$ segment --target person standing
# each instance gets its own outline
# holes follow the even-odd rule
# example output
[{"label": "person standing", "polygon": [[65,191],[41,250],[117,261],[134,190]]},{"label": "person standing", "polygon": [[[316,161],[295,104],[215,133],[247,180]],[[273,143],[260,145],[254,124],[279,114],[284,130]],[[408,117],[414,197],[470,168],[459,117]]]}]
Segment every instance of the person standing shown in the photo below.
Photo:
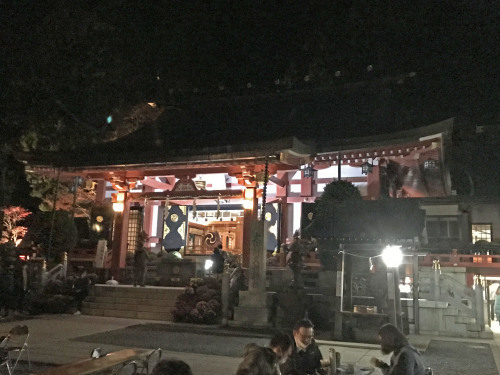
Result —
[{"label": "person standing", "polygon": [[24,306],[23,304],[25,295],[28,290],[28,274],[26,261],[17,257],[14,270],[14,294],[16,298],[16,312],[21,313],[24,311]]},{"label": "person standing", "polygon": [[146,251],[143,247],[139,247],[134,254],[134,288],[139,284],[141,287],[145,287],[146,276],[146,272],[147,260],[149,259],[148,255]]},{"label": "person standing", "polygon": [[302,272],[304,265],[303,258],[306,252],[303,245],[301,243],[299,233],[297,230],[294,234],[294,239],[289,249],[287,264],[293,272],[293,279],[291,283],[290,287],[296,289],[304,289],[304,282],[302,276]]},{"label": "person standing", "polygon": [[90,280],[84,267],[81,266],[77,268],[77,277],[74,282],[73,287],[73,296],[76,302],[76,306],[77,310],[76,309],[75,315],[80,315],[82,310],[83,302],[87,296],[90,290]]},{"label": "person standing", "polygon": [[213,253],[210,257],[212,261],[212,273],[216,276],[217,280],[223,272],[224,270],[224,263],[225,259],[222,250],[222,245],[218,245],[218,246],[214,248]]},{"label": "person standing", "polygon": [[405,336],[397,327],[389,323],[382,326],[379,331],[379,336],[382,354],[388,354],[393,353],[390,360],[390,364],[385,363],[385,362],[374,357],[371,360],[372,365],[379,368],[384,375],[425,375],[425,369],[419,353],[417,349],[410,345]]},{"label": "person standing", "polygon": [[293,331],[294,346],[288,359],[285,363],[280,366],[281,374],[284,375],[306,375],[313,374],[326,375],[327,371],[322,367],[330,365],[326,363],[322,365],[323,357],[314,339],[314,325],[309,319],[302,319],[295,323]]},{"label": "person standing", "polygon": [[500,286],[496,289],[495,296],[494,309],[496,320],[499,321],[500,321]]}]

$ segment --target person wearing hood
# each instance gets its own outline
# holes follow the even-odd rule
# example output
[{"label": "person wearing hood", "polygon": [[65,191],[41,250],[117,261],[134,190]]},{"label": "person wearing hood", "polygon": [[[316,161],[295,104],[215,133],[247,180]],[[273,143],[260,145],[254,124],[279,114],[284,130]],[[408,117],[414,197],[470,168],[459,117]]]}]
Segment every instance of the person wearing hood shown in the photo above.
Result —
[{"label": "person wearing hood", "polygon": [[372,358],[371,362],[373,366],[380,368],[384,375],[425,375],[426,370],[417,349],[410,345],[405,336],[398,328],[391,324],[384,324],[379,331],[379,336],[382,354],[388,354],[393,353],[390,360],[390,365],[376,358]]}]

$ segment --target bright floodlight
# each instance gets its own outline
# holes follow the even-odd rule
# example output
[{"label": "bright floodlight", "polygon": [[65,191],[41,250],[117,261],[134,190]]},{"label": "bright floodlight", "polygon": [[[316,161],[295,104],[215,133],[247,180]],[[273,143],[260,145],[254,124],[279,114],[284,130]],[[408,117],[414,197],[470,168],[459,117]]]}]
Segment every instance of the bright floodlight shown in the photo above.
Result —
[{"label": "bright floodlight", "polygon": [[398,267],[402,262],[403,258],[403,255],[401,250],[401,246],[386,246],[382,252],[382,258],[387,267],[392,268]]},{"label": "bright floodlight", "polygon": [[210,270],[212,268],[213,262],[212,260],[208,259],[204,261],[206,262],[205,263],[204,267],[206,271]]}]

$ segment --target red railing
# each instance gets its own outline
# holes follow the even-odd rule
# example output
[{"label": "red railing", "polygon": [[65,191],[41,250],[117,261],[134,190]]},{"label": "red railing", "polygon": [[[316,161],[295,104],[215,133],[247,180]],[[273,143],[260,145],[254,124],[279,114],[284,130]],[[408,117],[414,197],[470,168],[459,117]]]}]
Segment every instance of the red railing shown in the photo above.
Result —
[{"label": "red railing", "polygon": [[[68,255],[68,262],[72,264],[81,263],[85,263],[94,262],[96,257],[96,249],[73,249]],[[112,253],[109,249],[104,260],[104,264],[103,268],[110,268],[111,264]]]},{"label": "red railing", "polygon": [[489,268],[500,268],[500,255],[465,254],[428,254],[419,260],[419,265],[424,266],[432,266],[434,261],[439,259],[440,267],[466,267]]}]

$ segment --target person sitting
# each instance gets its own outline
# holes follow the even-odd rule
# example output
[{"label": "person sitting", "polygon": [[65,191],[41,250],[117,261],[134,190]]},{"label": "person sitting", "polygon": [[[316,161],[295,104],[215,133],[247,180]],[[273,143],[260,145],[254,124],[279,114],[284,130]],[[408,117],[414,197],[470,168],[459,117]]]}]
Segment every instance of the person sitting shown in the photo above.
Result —
[{"label": "person sitting", "polygon": [[252,342],[245,347],[244,359],[237,368],[236,375],[275,375],[276,363],[277,356],[271,348],[262,347]]},{"label": "person sitting", "polygon": [[[322,363],[323,357],[314,339],[314,325],[309,319],[303,319],[296,322],[293,329],[294,346],[288,360],[280,366],[281,374],[286,375],[296,374],[301,375],[315,374],[326,375],[326,371],[323,367]],[[324,365],[328,365],[326,362]]]},{"label": "person sitting", "polygon": [[268,347],[262,347],[254,343],[246,344],[243,356],[244,358],[238,369],[241,369],[241,374],[263,374],[269,372],[268,364],[272,369],[271,375],[281,375],[279,365],[287,361],[293,347],[293,342],[289,335],[278,331],[271,339]]},{"label": "person sitting", "polygon": [[281,375],[280,367],[279,366],[285,363],[288,359],[292,352],[294,346],[291,337],[287,334],[282,332],[278,332],[271,338],[269,346],[271,350],[275,353],[276,357],[275,375]]},{"label": "person sitting", "polygon": [[193,375],[192,371],[189,365],[185,362],[181,360],[170,358],[172,359],[164,359],[159,361],[155,366],[152,371],[152,375]]},{"label": "person sitting", "polygon": [[393,352],[390,361],[390,365],[376,358],[372,358],[371,362],[373,366],[380,368],[384,375],[424,375],[426,370],[425,369],[417,349],[410,345],[405,336],[399,329],[391,324],[389,323],[382,326],[379,331],[379,336],[382,354],[389,354]]}]

